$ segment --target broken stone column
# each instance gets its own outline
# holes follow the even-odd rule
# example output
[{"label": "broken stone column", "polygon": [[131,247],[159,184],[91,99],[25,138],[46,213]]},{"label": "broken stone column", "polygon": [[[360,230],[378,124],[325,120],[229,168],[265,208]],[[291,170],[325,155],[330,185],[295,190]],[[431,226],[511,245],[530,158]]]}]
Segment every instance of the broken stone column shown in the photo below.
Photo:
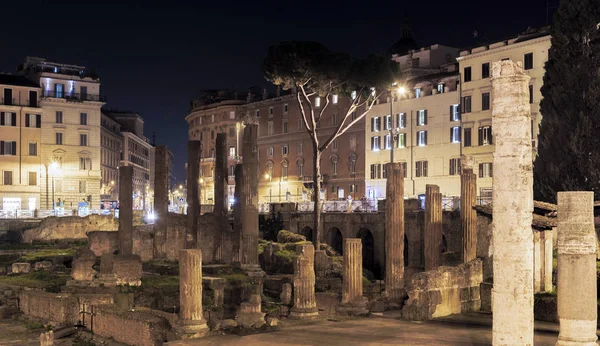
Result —
[{"label": "broken stone column", "polygon": [[296,256],[294,259],[294,270],[293,289],[294,303],[289,318],[298,319],[309,319],[318,317],[318,310],[316,305],[315,292],[315,280],[316,280],[314,268],[314,248],[312,244],[303,244],[301,245],[296,245]]},{"label": "broken stone column", "polygon": [[188,203],[187,214],[186,247],[187,249],[197,248],[198,226],[198,221],[200,210],[200,204],[199,197],[200,193],[199,188],[199,178],[201,141],[191,140],[188,143],[188,155],[187,178],[187,199]]},{"label": "broken stone column", "polygon": [[40,346],[53,346],[54,344],[54,332],[52,331],[48,331],[50,332],[41,333],[40,336]]},{"label": "broken stone column", "polygon": [[242,208],[242,238],[241,265],[243,269],[252,269],[259,270],[260,268],[258,261],[258,238],[259,234],[258,223],[258,182],[259,174],[257,137],[258,131],[258,125],[254,123],[248,123],[244,129],[243,138],[243,183],[242,185],[243,189],[241,198]]},{"label": "broken stone column", "polygon": [[226,133],[217,133],[215,147],[216,152],[215,167],[214,195],[215,201],[214,213],[217,218],[225,218],[227,214],[227,183],[228,179],[227,162],[226,137]]},{"label": "broken stone column", "polygon": [[234,194],[233,215],[234,219],[233,224],[232,247],[232,263],[236,265],[240,264],[241,260],[240,260],[242,236],[242,225],[243,193],[243,164],[236,164],[235,169],[235,187]]},{"label": "broken stone column", "polygon": [[292,288],[291,284],[285,282],[282,286],[282,290],[280,294],[280,296],[281,304],[286,305],[290,305],[292,302]]},{"label": "broken stone column", "polygon": [[133,231],[133,166],[119,166],[119,226],[118,230],[119,244],[119,254],[124,255],[132,255],[133,241],[132,239]]},{"label": "broken stone column", "polygon": [[235,319],[238,325],[248,328],[260,328],[266,323],[264,318],[266,314],[261,312],[261,296],[258,294],[252,294],[248,302],[241,303],[240,308],[236,315]]},{"label": "broken stone column", "polygon": [[460,159],[463,164],[460,177],[461,183],[461,196],[460,213],[462,229],[463,253],[463,263],[470,262],[476,258],[477,246],[477,216],[476,212],[473,208],[476,204],[477,189],[476,182],[477,177],[473,172],[472,166],[466,163],[467,159],[468,158],[464,157]]},{"label": "broken stone column", "polygon": [[404,287],[404,179],[404,174],[400,163],[387,163],[386,168],[387,175],[386,190],[385,213],[385,295],[390,302],[394,303],[400,303],[404,298],[406,294]]},{"label": "broken stone column", "polygon": [[166,257],[166,248],[165,248],[168,225],[168,214],[169,194],[168,178],[169,174],[168,169],[168,150],[166,146],[157,146],[155,149],[155,169],[154,192],[154,211],[155,215],[154,228],[154,236],[153,245],[154,243],[153,255],[154,259],[162,259]]},{"label": "broken stone column", "polygon": [[[494,171],[493,182],[493,271],[494,275],[492,308],[493,312],[493,345],[534,345],[533,285],[533,234],[532,230],[533,188],[531,133],[531,119],[528,88],[530,78],[523,70],[521,64],[508,60],[493,63],[492,72],[492,94],[494,95],[492,109],[492,127],[495,133],[495,150],[493,160]],[[469,259],[467,250],[465,258]]]},{"label": "broken stone column", "polygon": [[184,338],[195,338],[203,336],[208,332],[207,322],[203,317],[202,294],[202,253],[200,249],[179,250],[180,293],[180,311],[176,329],[178,334]]},{"label": "broken stone column", "polygon": [[557,346],[570,346],[577,345],[586,346],[596,345],[597,337],[596,333],[597,323],[597,288],[596,265],[596,237],[594,225],[594,192],[558,192],[558,230],[557,309],[560,328]]},{"label": "broken stone column", "polygon": [[96,257],[93,251],[88,248],[82,248],[77,251],[73,257],[71,276],[73,280],[80,281],[89,281],[93,280],[97,272],[92,268],[96,261]]},{"label": "broken stone column", "polygon": [[367,307],[367,298],[363,297],[362,250],[362,244],[361,239],[355,238],[344,239],[343,258],[343,274],[342,297],[341,305],[337,309],[338,313],[353,315],[362,315],[368,313]]},{"label": "broken stone column", "polygon": [[545,258],[543,271],[541,279],[542,284],[541,289],[544,292],[552,292],[553,288],[552,284],[553,266],[553,230],[547,230],[540,233],[542,241],[543,250],[543,257]]},{"label": "broken stone column", "polygon": [[427,184],[426,187],[425,210],[425,223],[424,246],[424,262],[426,271],[434,269],[441,265],[442,222],[442,196],[439,190],[439,186]]}]

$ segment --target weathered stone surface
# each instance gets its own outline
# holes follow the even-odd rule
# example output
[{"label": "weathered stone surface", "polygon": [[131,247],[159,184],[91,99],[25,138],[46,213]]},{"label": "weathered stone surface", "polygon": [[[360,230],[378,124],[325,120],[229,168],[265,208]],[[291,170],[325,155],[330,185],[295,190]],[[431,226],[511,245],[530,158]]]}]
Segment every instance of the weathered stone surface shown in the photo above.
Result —
[{"label": "weathered stone surface", "polygon": [[231,319],[226,319],[221,321],[221,325],[222,329],[230,329],[234,328],[238,326],[238,324],[235,320]]},{"label": "weathered stone surface", "polygon": [[25,230],[22,235],[22,241],[25,243],[30,243],[34,241],[73,240],[77,240],[86,239],[86,234],[90,232],[102,230],[107,231],[116,231],[118,228],[118,222],[112,215],[99,215],[94,214],[84,217],[73,216],[65,217],[49,217],[42,219],[37,227]]},{"label": "weathered stone surface", "polygon": [[40,336],[40,346],[53,346],[54,344],[54,332],[52,331],[48,331],[50,332],[41,333]]},{"label": "weathered stone surface", "polygon": [[169,180],[168,163],[169,159],[168,148],[165,146],[157,146],[155,149],[154,196],[154,216],[155,214],[154,227],[153,258],[160,259],[166,257],[166,235],[168,227]]},{"label": "weathered stone surface", "polygon": [[287,230],[280,230],[277,235],[277,242],[281,244],[290,243],[296,243],[302,241],[306,241],[306,237],[302,235],[291,232]]},{"label": "weathered stone surface", "polygon": [[200,202],[199,198],[200,194],[199,177],[200,163],[201,141],[191,140],[188,143],[188,163],[187,170],[188,174],[187,185],[187,199],[188,203],[187,218],[186,244],[185,248],[198,248],[198,221],[200,210]]},{"label": "weathered stone surface", "polygon": [[342,295],[341,305],[337,308],[339,313],[353,315],[363,315],[369,313],[366,308],[367,302],[367,298],[363,296],[363,284],[362,280],[363,276],[362,257],[362,244],[361,239],[355,238],[348,238],[344,240],[343,256],[344,260]]},{"label": "weathered stone surface", "polygon": [[14,274],[25,274],[30,272],[31,270],[31,264],[29,263],[13,263],[12,265],[11,272]]},{"label": "weathered stone surface", "polygon": [[385,223],[385,295],[390,301],[400,303],[404,296],[404,201],[404,174],[401,163],[386,163],[387,180],[386,182]]},{"label": "weathered stone surface", "polygon": [[202,277],[203,291],[203,295],[209,299],[211,303],[211,308],[221,308],[224,304],[224,300],[226,281],[225,279],[216,277]]},{"label": "weathered stone surface", "polygon": [[95,279],[96,271],[91,267],[95,264],[96,258],[95,254],[90,249],[86,248],[80,248],[76,253],[73,258],[73,262],[72,266],[71,277],[75,280],[87,281]]},{"label": "weathered stone surface", "polygon": [[292,288],[291,284],[287,283],[286,283],[282,285],[282,290],[280,296],[281,303],[285,305],[290,305],[292,301]]},{"label": "weathered stone surface", "polygon": [[[477,216],[476,212],[472,207],[476,205],[477,187],[477,178],[471,167],[463,166],[461,172],[461,205],[460,212],[462,227],[462,240],[463,246],[462,251],[464,264],[476,258],[477,254]],[[467,161],[467,158],[463,156],[460,161],[464,162]]]},{"label": "weathered stone surface", "polygon": [[441,265],[442,226],[442,196],[439,190],[439,186],[427,184],[426,187],[425,212],[424,252],[424,266],[426,271],[434,269]]},{"label": "weathered stone surface", "polygon": [[141,286],[142,268],[142,262],[140,256],[136,255],[117,255],[113,257],[113,273],[114,273],[117,285]]},{"label": "weathered stone surface", "polygon": [[79,319],[79,303],[77,299],[69,294],[64,293],[58,294],[54,293],[50,293],[34,290],[24,290],[19,293],[19,308],[22,313],[26,315],[46,320],[59,325],[74,325]]},{"label": "weathered stone surface", "polygon": [[203,317],[202,302],[202,253],[200,249],[189,249],[185,250],[180,250],[179,264],[180,278],[180,308],[179,319],[177,328],[180,335],[189,335],[186,337],[200,337],[205,335],[208,330],[207,324]]},{"label": "weathered stone surface", "polygon": [[53,269],[53,263],[50,261],[42,261],[38,262],[35,262],[34,267],[35,271],[39,270],[52,271]]},{"label": "weathered stone surface", "polygon": [[221,133],[217,133],[215,140],[215,172],[214,191],[215,203],[214,212],[217,218],[225,218],[227,214],[227,197],[228,193],[227,188],[228,188],[227,149],[227,134],[223,132]]},{"label": "weathered stone surface", "polygon": [[266,320],[266,325],[270,327],[273,327],[278,326],[279,322],[279,319],[274,317],[267,317]]},{"label": "weathered stone surface", "polygon": [[234,219],[233,223],[232,246],[232,264],[236,265],[240,265],[241,259],[240,260],[241,253],[242,231],[242,215],[243,203],[241,202],[243,198],[243,185],[244,181],[243,176],[243,164],[236,164],[235,169],[235,183],[234,194],[233,215]]},{"label": "weathered stone surface", "polygon": [[258,259],[258,238],[259,234],[258,223],[258,183],[259,175],[258,152],[258,146],[257,142],[258,128],[258,124],[247,124],[243,133],[243,172],[242,176],[244,181],[242,185],[243,189],[241,198],[242,208],[242,229],[241,264],[242,268],[259,268]]},{"label": "weathered stone surface", "polygon": [[315,273],[317,277],[321,277],[325,275],[326,271],[329,269],[330,265],[330,260],[328,256],[327,255],[325,250],[318,250],[316,251],[315,252]]},{"label": "weathered stone surface", "polygon": [[115,341],[134,346],[161,346],[166,338],[169,327],[169,323],[166,318],[159,316],[148,311],[123,311],[116,309],[111,305],[100,305],[95,307],[94,326],[94,333],[103,337],[109,338],[113,338]]},{"label": "weathered stone surface", "polygon": [[308,244],[304,245],[297,245],[296,250],[296,256],[294,260],[294,277],[293,286],[294,305],[292,308],[289,317],[295,319],[303,319],[316,318],[319,313],[316,305],[315,294],[315,283],[314,260],[314,249],[312,245]]},{"label": "weathered stone surface", "polygon": [[492,127],[495,133],[495,149],[493,161],[494,172],[493,181],[493,270],[494,274],[493,293],[493,331],[492,344],[497,345],[533,345],[534,328],[533,301],[533,253],[533,234],[531,229],[533,205],[533,179],[532,168],[533,164],[531,140],[531,107],[529,103],[529,77],[523,70],[521,64],[508,60],[493,63],[492,68]]},{"label": "weathered stone surface", "polygon": [[236,322],[241,326],[248,328],[259,328],[263,326],[266,322],[264,318],[266,313],[262,313],[261,308],[261,296],[258,294],[252,294],[248,302],[243,302],[240,307],[236,315]]},{"label": "weathered stone surface", "polygon": [[594,226],[594,192],[558,192],[558,232],[557,307],[560,329],[557,346],[596,345],[597,312],[596,237]]}]

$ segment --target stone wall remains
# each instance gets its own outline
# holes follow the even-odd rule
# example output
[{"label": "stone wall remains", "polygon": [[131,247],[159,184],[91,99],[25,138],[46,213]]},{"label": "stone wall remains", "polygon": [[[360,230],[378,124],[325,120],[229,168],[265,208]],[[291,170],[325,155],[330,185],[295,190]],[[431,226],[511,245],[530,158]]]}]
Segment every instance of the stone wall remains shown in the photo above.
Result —
[{"label": "stone wall remains", "polygon": [[161,346],[166,340],[167,331],[171,328],[168,322],[164,317],[160,317],[146,310],[142,311],[121,311],[116,309],[111,305],[99,305],[94,307],[94,311],[95,315],[94,319],[93,332],[98,335],[108,338],[112,338],[116,341],[134,346]]},{"label": "stone wall remains", "polygon": [[94,214],[83,217],[72,216],[64,217],[48,217],[42,220],[37,227],[24,230],[22,236],[22,242],[27,243],[31,243],[34,241],[46,242],[44,241],[67,240],[85,240],[88,232],[101,230],[106,231],[118,231],[118,220],[111,215],[98,215]]},{"label": "stone wall remains", "polygon": [[59,325],[61,324],[74,325],[79,319],[79,303],[77,298],[69,294],[48,293],[36,290],[22,290],[19,295],[19,305],[20,311],[26,315],[47,320]]}]

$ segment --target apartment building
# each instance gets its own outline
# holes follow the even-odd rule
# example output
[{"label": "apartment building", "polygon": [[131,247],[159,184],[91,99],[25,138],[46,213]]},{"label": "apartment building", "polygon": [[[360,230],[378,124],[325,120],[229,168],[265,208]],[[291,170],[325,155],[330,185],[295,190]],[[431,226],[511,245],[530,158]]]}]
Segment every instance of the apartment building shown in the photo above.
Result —
[{"label": "apartment building", "polygon": [[123,145],[123,137],[121,133],[122,126],[113,118],[102,112],[101,117],[101,173],[102,177],[101,194],[101,199],[105,204],[104,208],[113,206],[105,202],[118,201],[119,181],[118,169],[121,159],[121,152]]},{"label": "apartment building", "polygon": [[40,105],[42,109],[41,124],[40,162],[41,166],[40,189],[42,209],[51,209],[53,200],[62,202],[65,208],[76,208],[79,202],[87,201],[92,209],[100,207],[101,166],[100,161],[100,131],[101,117],[100,110],[105,101],[100,95],[100,81],[95,73],[81,66],[50,62],[42,58],[27,57],[17,69],[17,73],[26,76],[41,88],[41,98]]},{"label": "apartment building", "polygon": [[40,181],[42,168],[40,147],[41,137],[42,110],[40,106],[40,99],[41,89],[38,84],[31,81],[23,76],[0,74],[0,164],[2,176],[0,187],[0,194],[1,210],[8,211],[27,209],[32,210],[40,208]]},{"label": "apartment building", "polygon": [[502,60],[510,60],[522,63],[525,71],[531,78],[529,85],[529,90],[532,120],[532,142],[534,150],[534,158],[537,145],[537,138],[541,116],[539,106],[541,98],[541,88],[545,71],[544,66],[548,58],[548,51],[552,45],[548,27],[535,30],[531,30],[510,39],[483,46],[461,51],[458,59],[462,81],[461,99],[462,109],[462,120],[463,154],[470,156],[474,159],[474,169],[478,176],[477,185],[479,190],[478,195],[483,198],[491,198],[493,169],[492,164],[494,148],[494,139],[492,125],[492,104],[493,96],[491,88],[491,63]]}]

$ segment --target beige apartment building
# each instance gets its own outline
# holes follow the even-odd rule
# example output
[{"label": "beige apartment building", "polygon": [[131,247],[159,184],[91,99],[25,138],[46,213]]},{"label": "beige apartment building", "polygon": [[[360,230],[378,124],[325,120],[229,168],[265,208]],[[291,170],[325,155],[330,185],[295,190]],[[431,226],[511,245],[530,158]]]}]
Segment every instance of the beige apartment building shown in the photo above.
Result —
[{"label": "beige apartment building", "polygon": [[123,144],[123,137],[121,134],[121,124],[103,112],[101,115],[101,173],[102,177],[101,198],[102,201],[118,201],[119,180],[118,169],[121,159],[121,152]]},{"label": "beige apartment building", "polygon": [[491,63],[508,59],[522,63],[525,71],[531,78],[529,86],[532,121],[532,143],[535,152],[537,148],[537,137],[541,120],[539,106],[542,96],[540,91],[545,73],[544,65],[548,58],[548,51],[551,46],[551,39],[548,28],[530,30],[516,37],[488,45],[461,51],[458,59],[462,80],[462,108],[463,154],[470,156],[474,159],[474,170],[477,174],[478,196],[484,199],[491,198],[493,168],[492,164],[494,148],[494,139],[492,127],[492,105],[493,95],[491,91]]},{"label": "beige apartment building", "polygon": [[40,149],[41,137],[42,110],[40,106],[40,95],[41,89],[38,84],[33,82],[22,76],[0,74],[0,164],[2,176],[0,187],[0,199],[2,211],[28,210],[32,211],[40,208],[40,183],[42,166],[40,161],[41,155]]},{"label": "beige apartment building", "polygon": [[100,85],[99,78],[84,67],[50,62],[42,58],[27,57],[24,63],[18,67],[18,73],[26,76],[37,83],[41,88],[41,104],[42,109],[41,126],[40,162],[41,166],[41,209],[51,209],[53,201],[63,203],[65,209],[76,209],[79,202],[89,201],[91,209],[98,209],[100,205],[101,169],[100,158],[101,152],[100,147],[101,117],[100,110],[104,102],[100,95]]}]

